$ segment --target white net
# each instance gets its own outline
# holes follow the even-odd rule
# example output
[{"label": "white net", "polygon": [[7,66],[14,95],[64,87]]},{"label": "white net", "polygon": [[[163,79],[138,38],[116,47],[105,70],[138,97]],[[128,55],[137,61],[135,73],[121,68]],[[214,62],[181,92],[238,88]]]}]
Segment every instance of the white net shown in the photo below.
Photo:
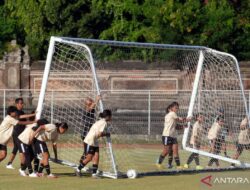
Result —
[{"label": "white net", "polygon": [[[140,73],[131,68],[131,73],[122,80],[106,79],[113,80],[111,87],[107,85],[107,81],[101,80],[101,89],[111,88],[111,90],[105,90],[101,91],[104,108],[112,109],[113,119],[110,129],[115,160],[119,171],[125,172],[129,169],[134,169],[142,173],[158,171],[154,164],[162,151],[161,136],[164,124],[165,109],[171,102],[176,101],[180,104],[179,116],[186,117],[189,111],[191,116],[200,113],[205,117],[202,129],[202,133],[199,137],[201,154],[200,159],[201,165],[207,165],[211,157],[219,155],[219,159],[227,162],[220,161],[220,167],[228,167],[234,160],[227,157],[233,158],[237,151],[236,143],[240,132],[240,123],[246,116],[246,103],[242,92],[240,75],[238,69],[238,63],[231,56],[207,49],[203,47],[161,45],[77,39],[66,39],[88,45],[93,55],[95,64],[98,68],[102,65],[108,65],[114,69],[116,64],[126,65],[130,63],[143,64],[147,67],[155,67],[170,70],[170,76],[168,81],[162,81],[153,76],[146,79],[140,78]],[[61,137],[59,143],[59,158],[73,163],[78,164],[83,151],[81,135],[84,129],[84,119],[86,115],[84,108],[84,101],[89,97],[95,100],[97,92],[89,60],[89,52],[83,47],[62,42],[56,42],[51,66],[43,112],[44,117],[52,118],[52,122],[65,121],[70,125],[70,131]],[[101,138],[101,148],[100,169],[115,174],[115,168],[112,158],[111,150],[105,138]],[[217,117],[219,111],[223,111],[224,124],[216,137],[218,146],[216,146],[214,152],[209,152],[211,147],[209,139],[207,138],[208,132]],[[201,51],[204,57],[196,91],[192,93],[197,68]],[[189,143],[194,121],[192,121],[190,127],[185,132],[184,144],[187,148],[192,147]],[[188,124],[178,123],[178,141],[180,146],[184,129]],[[185,163],[190,153],[180,147],[180,154],[181,164]],[[238,159],[242,162],[249,162],[247,151],[243,151]],[[190,107],[190,100],[193,94],[194,105]],[[226,145],[226,155],[222,149]],[[99,110],[97,105],[95,119]],[[198,151],[192,148],[188,151]],[[168,162],[166,157],[164,164]]]}]

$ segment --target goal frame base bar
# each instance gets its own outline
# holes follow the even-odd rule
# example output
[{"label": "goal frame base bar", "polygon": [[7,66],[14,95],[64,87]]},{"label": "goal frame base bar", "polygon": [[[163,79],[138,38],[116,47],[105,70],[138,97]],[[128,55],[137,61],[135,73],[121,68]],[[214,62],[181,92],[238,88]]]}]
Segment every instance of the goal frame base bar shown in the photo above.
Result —
[{"label": "goal frame base bar", "polygon": [[233,171],[237,171],[250,170],[250,168],[236,167],[232,168],[230,167],[228,168],[205,168],[200,170],[192,169],[173,170],[165,171],[158,171],[152,172],[138,173],[138,177],[153,176],[167,176],[171,175],[188,174],[208,173],[209,172],[222,172]]},{"label": "goal frame base bar", "polygon": [[[201,173],[214,172],[218,172],[237,171],[250,170],[250,167],[247,167],[244,165],[240,166],[224,168],[205,168],[200,170],[192,169],[171,170],[166,171],[162,171],[144,172],[140,172],[138,173],[138,177],[155,176],[166,176],[170,175],[187,174],[194,174]],[[101,171],[99,175],[104,178],[119,179],[128,178],[126,174],[121,172],[118,172],[118,174],[111,173],[109,172],[105,172]],[[50,161],[54,163],[66,166],[73,168],[77,168],[77,164],[62,160],[55,160],[55,158],[50,158]]]}]

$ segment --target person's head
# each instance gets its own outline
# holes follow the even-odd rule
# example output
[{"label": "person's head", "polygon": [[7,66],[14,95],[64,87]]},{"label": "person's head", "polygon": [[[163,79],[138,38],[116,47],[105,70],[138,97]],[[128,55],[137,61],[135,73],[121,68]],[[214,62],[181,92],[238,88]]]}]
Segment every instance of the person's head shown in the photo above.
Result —
[{"label": "person's head", "polygon": [[88,109],[90,108],[94,101],[92,100],[94,99],[88,98],[85,100],[85,108]]},{"label": "person's head", "polygon": [[220,115],[224,115],[224,109],[222,107],[218,109],[218,114]]},{"label": "person's head", "polygon": [[172,102],[170,106],[171,111],[176,112],[178,112],[179,108],[179,103],[177,102]]},{"label": "person's head", "polygon": [[171,110],[171,105],[168,105],[166,109],[166,114],[168,114]]},{"label": "person's head", "polygon": [[218,117],[217,119],[217,123],[221,126],[224,125],[224,117]]},{"label": "person's head", "polygon": [[63,122],[64,123],[57,123],[55,124],[57,128],[58,133],[61,134],[65,133],[68,129],[68,127],[67,123]]},{"label": "person's head", "polygon": [[204,121],[204,116],[200,113],[199,112],[196,116],[196,120],[201,123],[205,122]]},{"label": "person's head", "polygon": [[101,114],[100,112],[99,117],[106,120],[107,121],[111,121],[112,117],[112,113],[111,110],[105,109],[107,110],[104,110]]},{"label": "person's head", "polygon": [[18,110],[22,110],[24,106],[24,103],[23,98],[16,98],[15,101],[16,107]]},{"label": "person's head", "polygon": [[49,121],[47,119],[43,118],[41,120],[40,118],[37,122],[38,127],[39,126],[49,124]]},{"label": "person's head", "polygon": [[17,108],[14,106],[9,106],[7,109],[7,114],[11,116],[12,117],[16,118],[17,116]]}]

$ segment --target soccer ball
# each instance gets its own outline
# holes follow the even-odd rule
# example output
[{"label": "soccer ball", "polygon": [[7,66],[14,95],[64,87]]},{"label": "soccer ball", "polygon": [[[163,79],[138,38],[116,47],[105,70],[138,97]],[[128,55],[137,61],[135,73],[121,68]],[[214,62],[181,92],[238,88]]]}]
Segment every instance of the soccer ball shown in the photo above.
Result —
[{"label": "soccer ball", "polygon": [[131,179],[133,179],[137,178],[137,174],[136,170],[131,169],[127,171],[127,177]]}]

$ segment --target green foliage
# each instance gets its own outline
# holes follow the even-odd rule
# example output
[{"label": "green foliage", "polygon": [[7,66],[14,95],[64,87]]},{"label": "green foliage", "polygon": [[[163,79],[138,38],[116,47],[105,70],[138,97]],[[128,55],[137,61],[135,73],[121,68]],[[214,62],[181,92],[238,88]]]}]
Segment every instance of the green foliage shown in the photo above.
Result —
[{"label": "green foliage", "polygon": [[7,15],[3,5],[0,5],[0,59],[3,55],[4,51],[7,51],[7,46],[6,42],[14,38],[15,38],[14,32],[15,30],[15,20],[12,19],[7,17]]},{"label": "green foliage", "polygon": [[[51,35],[103,39],[108,39],[124,41],[150,42],[161,43],[180,44],[201,45],[232,53],[241,59],[250,59],[250,7],[249,0],[209,0],[207,1],[197,0],[118,0],[5,0],[4,5],[0,3],[0,48],[6,42],[16,37],[20,45],[29,44],[31,56],[36,59],[45,58],[49,39]],[[113,58],[120,55],[114,55]]]}]

